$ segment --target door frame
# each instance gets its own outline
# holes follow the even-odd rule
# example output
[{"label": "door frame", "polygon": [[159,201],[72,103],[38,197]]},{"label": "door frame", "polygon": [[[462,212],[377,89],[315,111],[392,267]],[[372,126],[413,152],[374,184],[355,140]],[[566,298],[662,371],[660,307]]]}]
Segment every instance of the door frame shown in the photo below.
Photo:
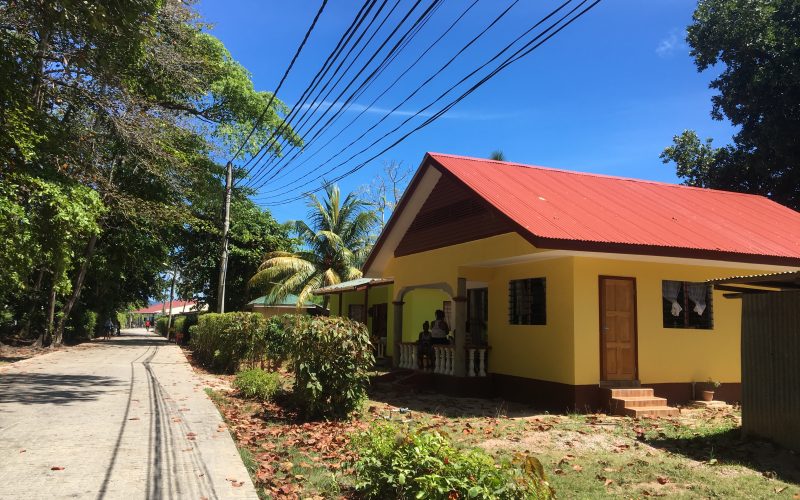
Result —
[{"label": "door frame", "polygon": [[600,370],[599,379],[601,383],[606,382],[605,378],[605,365],[603,329],[603,324],[605,309],[605,302],[603,285],[603,281],[607,279],[632,281],[633,285],[633,323],[634,363],[634,376],[633,381],[639,381],[638,354],[638,303],[637,282],[635,277],[631,277],[604,275],[598,275],[598,282],[599,308],[598,310],[599,316],[598,334],[599,344]]}]

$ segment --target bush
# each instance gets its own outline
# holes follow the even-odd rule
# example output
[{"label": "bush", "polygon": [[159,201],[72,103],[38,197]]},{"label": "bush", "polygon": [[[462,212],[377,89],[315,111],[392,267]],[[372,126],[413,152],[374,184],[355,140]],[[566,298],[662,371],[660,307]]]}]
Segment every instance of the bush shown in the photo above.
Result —
[{"label": "bush", "polygon": [[162,316],[156,320],[155,330],[159,334],[165,337],[167,336],[167,332],[168,316]]},{"label": "bush", "polygon": [[245,363],[254,364],[264,358],[266,351],[266,321],[264,317],[257,313],[234,312],[221,314],[215,313],[203,314],[198,317],[198,324],[189,328],[191,340],[190,345],[193,351],[193,355],[196,360],[213,371],[228,373],[233,373],[238,370],[240,365]]},{"label": "bush", "polygon": [[176,334],[180,332],[181,334],[183,331],[184,325],[186,320],[186,316],[177,316],[173,317],[173,322],[172,329],[175,333]]},{"label": "bush", "polygon": [[489,454],[479,449],[463,450],[455,448],[446,436],[436,431],[422,432],[410,432],[389,424],[382,424],[358,435],[352,441],[359,458],[355,461],[356,491],[363,499],[411,499],[415,498],[438,499],[466,498],[475,499],[552,499],[553,493],[545,478],[541,463],[535,457],[519,456],[513,461],[506,461],[498,464]]},{"label": "bush", "polygon": [[183,316],[185,319],[181,326],[180,330],[184,335],[184,342],[188,343],[191,337],[190,332],[190,327],[197,325],[198,319],[198,313],[193,313]]},{"label": "bush", "polygon": [[338,317],[313,317],[296,316],[283,319],[286,353],[291,360],[294,377],[293,396],[303,414],[308,418],[341,418],[358,409],[366,397],[366,388],[369,381],[369,372],[374,364],[374,357],[366,326],[358,322]]},{"label": "bush", "polygon": [[94,337],[95,329],[97,325],[97,318],[98,316],[96,312],[89,310],[83,312],[81,320],[80,330],[79,338],[90,339]]},{"label": "bush", "polygon": [[254,368],[238,372],[233,382],[233,387],[239,391],[244,397],[266,401],[270,399],[280,389],[281,385],[280,376],[276,373],[272,372],[268,372],[258,368]]}]

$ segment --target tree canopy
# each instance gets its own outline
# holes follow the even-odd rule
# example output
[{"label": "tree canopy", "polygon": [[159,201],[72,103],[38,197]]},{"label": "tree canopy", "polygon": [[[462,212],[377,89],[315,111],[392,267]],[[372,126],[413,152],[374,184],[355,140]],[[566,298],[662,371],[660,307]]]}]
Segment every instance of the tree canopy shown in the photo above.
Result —
[{"label": "tree canopy", "polygon": [[[0,0],[0,233],[5,239],[0,248],[0,282],[10,284],[0,292],[0,335],[39,336],[41,342],[60,342],[63,331],[78,328],[73,321],[89,308],[105,317],[133,302],[146,302],[164,284],[160,274],[176,262],[192,263],[193,279],[198,280],[197,262],[190,256],[176,257],[178,251],[199,254],[183,240],[202,241],[207,255],[211,239],[217,238],[224,169],[215,161],[236,149],[270,102],[271,107],[244,149],[252,153],[283,124],[286,107],[268,92],[256,91],[248,74],[196,14],[191,2],[164,2],[159,0],[79,1]],[[286,248],[286,231],[249,201],[237,204],[247,220],[260,224],[258,237],[267,242],[256,251]],[[302,142],[288,126],[268,146],[276,153],[279,138],[297,146]],[[249,230],[241,228],[243,240]]]},{"label": "tree canopy", "polygon": [[694,13],[693,20],[687,31],[687,39],[698,71],[720,71],[709,86],[718,92],[712,98],[712,117],[718,120],[727,119],[738,128],[731,145],[715,148],[710,139],[702,140],[690,129],[675,137],[673,145],[665,149],[661,156],[665,163],[675,162],[679,176],[689,185],[747,192],[764,195],[795,209],[800,209],[800,85],[800,3],[795,0],[701,0]]}]

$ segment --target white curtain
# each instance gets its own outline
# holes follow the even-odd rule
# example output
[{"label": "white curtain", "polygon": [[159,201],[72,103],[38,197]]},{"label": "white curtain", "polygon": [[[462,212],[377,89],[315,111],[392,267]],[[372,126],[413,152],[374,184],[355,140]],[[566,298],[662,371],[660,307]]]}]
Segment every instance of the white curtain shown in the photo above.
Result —
[{"label": "white curtain", "polygon": [[662,281],[662,295],[664,299],[672,303],[671,314],[676,317],[679,316],[683,308],[678,304],[677,299],[682,283],[678,281],[666,281]]},{"label": "white curtain", "polygon": [[707,285],[704,283],[689,283],[687,286],[688,297],[695,305],[693,309],[698,315],[702,316],[707,306],[706,302],[707,292]]}]

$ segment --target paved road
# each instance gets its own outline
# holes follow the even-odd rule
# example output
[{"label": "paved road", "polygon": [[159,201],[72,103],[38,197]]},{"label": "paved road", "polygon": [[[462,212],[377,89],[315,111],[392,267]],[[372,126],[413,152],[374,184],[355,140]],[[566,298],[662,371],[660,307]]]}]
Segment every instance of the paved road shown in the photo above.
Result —
[{"label": "paved road", "polygon": [[98,341],[66,351],[57,351],[0,368],[0,499],[86,498],[91,499],[257,499],[257,495],[219,414],[178,347],[140,329],[123,331],[123,335],[107,342]]}]

